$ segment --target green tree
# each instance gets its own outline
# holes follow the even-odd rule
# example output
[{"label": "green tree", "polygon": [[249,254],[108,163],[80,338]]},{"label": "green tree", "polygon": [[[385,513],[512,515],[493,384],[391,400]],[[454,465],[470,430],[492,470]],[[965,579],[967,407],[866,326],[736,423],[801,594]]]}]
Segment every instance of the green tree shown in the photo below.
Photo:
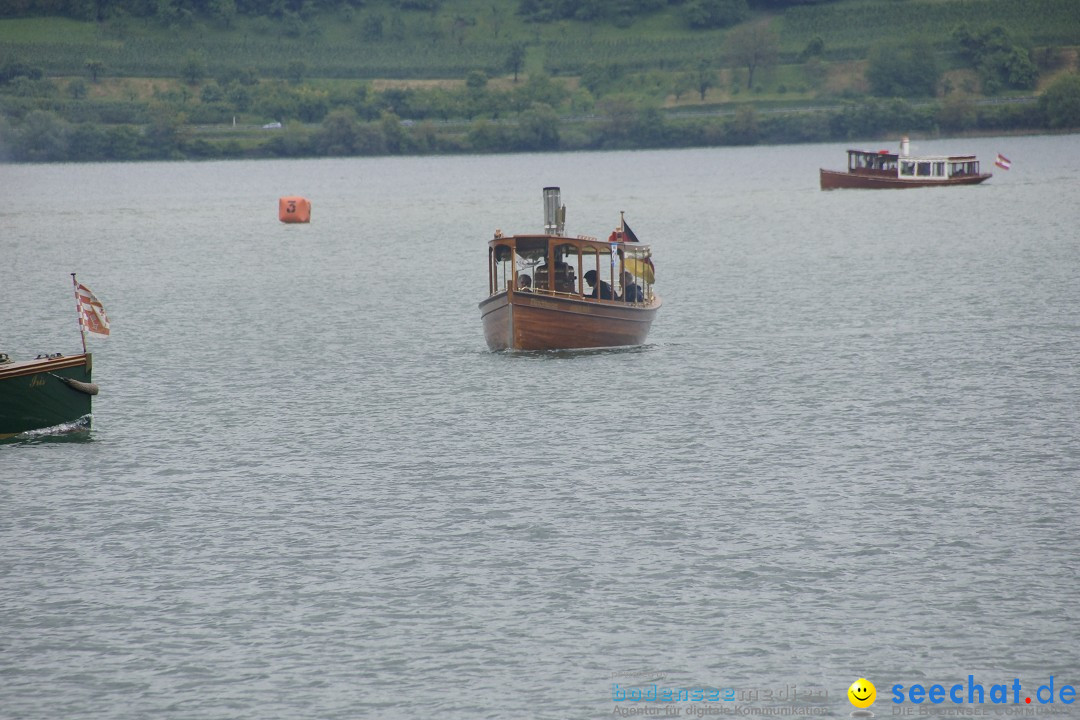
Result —
[{"label": "green tree", "polygon": [[965,26],[960,26],[953,31],[952,38],[961,47],[963,55],[977,72],[985,94],[995,94],[1003,88],[1032,89],[1037,85],[1039,70],[1029,50],[1015,41],[1007,30],[999,25],[975,33]]},{"label": "green tree", "polygon": [[708,90],[715,85],[717,78],[716,73],[712,70],[708,61],[704,59],[699,61],[694,77],[694,84],[699,94],[701,101],[704,101]]},{"label": "green tree", "polygon": [[466,87],[472,90],[481,90],[486,87],[488,80],[486,73],[478,70],[473,70],[468,73],[466,77]]},{"label": "green tree", "polygon": [[747,89],[752,89],[755,72],[759,69],[772,67],[776,65],[779,55],[779,38],[766,21],[749,24],[733,29],[727,37],[729,56],[733,64],[748,69]]},{"label": "green tree", "polygon": [[517,84],[519,72],[523,69],[526,55],[526,49],[524,45],[520,43],[516,43],[511,48],[506,60],[506,68],[513,73],[513,82]]},{"label": "green tree", "polygon": [[866,75],[873,94],[882,97],[935,96],[941,73],[935,53],[927,43],[919,41],[913,41],[905,44],[887,44],[876,47],[870,54]]},{"label": "green tree", "polygon": [[472,123],[467,134],[469,146],[476,151],[492,152],[506,150],[511,147],[510,131],[507,125],[500,123],[494,123],[484,119],[478,119]]},{"label": "green tree", "polygon": [[384,112],[381,117],[379,125],[384,139],[386,150],[391,153],[396,154],[401,152],[405,149],[406,134],[400,118],[396,115],[390,112]]},{"label": "green tree", "polygon": [[186,139],[185,130],[186,119],[183,113],[178,113],[170,106],[163,104],[153,108],[151,117],[151,121],[146,130],[146,141],[151,152],[155,157],[168,158],[179,158],[181,148]]},{"label": "green tree", "polygon": [[581,84],[589,90],[594,96],[598,97],[610,91],[622,78],[624,74],[623,68],[616,64],[606,64],[591,62],[585,66],[581,73],[580,80]]},{"label": "green tree", "polygon": [[694,89],[695,85],[695,79],[693,74],[689,72],[680,72],[675,75],[672,90],[677,104],[682,95]]},{"label": "green tree", "polygon": [[513,102],[517,108],[522,109],[531,107],[537,103],[554,107],[560,106],[566,98],[568,93],[564,84],[554,80],[548,75],[544,73],[531,74],[525,84],[513,90]]},{"label": "green tree", "polygon": [[90,74],[92,83],[97,83],[99,77],[104,70],[105,66],[102,60],[95,59],[89,59],[85,61],[85,66]]},{"label": "green tree", "polygon": [[198,53],[192,52],[187,55],[181,69],[181,75],[186,82],[190,85],[196,85],[207,75],[207,66],[204,57]]},{"label": "green tree", "polygon": [[521,114],[519,118],[517,139],[519,148],[529,150],[558,150],[560,137],[559,130],[559,119],[553,108],[543,103],[535,103],[531,109]]},{"label": "green tree", "polygon": [[82,123],[74,127],[70,135],[70,140],[68,160],[75,161],[101,161],[109,159],[106,150],[106,134],[103,127],[92,123]]},{"label": "green tree", "polygon": [[104,152],[108,160],[131,160],[139,158],[143,152],[140,146],[140,135],[138,130],[128,125],[110,127],[106,132]]},{"label": "green tree", "polygon": [[683,7],[683,15],[689,27],[703,29],[729,27],[742,21],[748,15],[748,8],[746,0],[688,0]]},{"label": "green tree", "polygon": [[357,147],[357,124],[355,112],[348,108],[332,110],[323,121],[320,129],[313,134],[312,141],[313,147],[319,154],[327,156],[346,156],[355,154]]},{"label": "green tree", "polygon": [[226,98],[225,90],[215,80],[204,84],[200,93],[200,101],[204,103],[214,103],[223,102]]},{"label": "green tree", "polygon": [[1080,74],[1074,73],[1069,73],[1060,76],[1049,85],[1040,98],[1040,106],[1046,116],[1049,127],[1054,128],[1080,128]]},{"label": "green tree", "polygon": [[61,161],[67,158],[70,128],[68,124],[51,112],[40,110],[34,110],[27,115],[16,134],[14,148],[18,159],[33,162],[42,162]]}]

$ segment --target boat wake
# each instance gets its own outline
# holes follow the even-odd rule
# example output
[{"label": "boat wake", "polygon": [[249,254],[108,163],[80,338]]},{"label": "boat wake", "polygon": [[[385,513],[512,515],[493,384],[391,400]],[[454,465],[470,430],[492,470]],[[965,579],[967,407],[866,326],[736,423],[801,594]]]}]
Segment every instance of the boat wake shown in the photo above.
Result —
[{"label": "boat wake", "polygon": [[505,349],[496,352],[507,357],[538,359],[564,359],[578,357],[587,357],[613,355],[636,354],[648,352],[658,347],[654,344],[642,344],[644,345],[573,349],[537,350],[525,350]]},{"label": "boat wake", "polygon": [[45,442],[83,442],[90,439],[91,415],[87,414],[74,421],[60,424],[52,427],[29,430],[0,440],[0,444],[6,444],[18,442],[36,441]]}]

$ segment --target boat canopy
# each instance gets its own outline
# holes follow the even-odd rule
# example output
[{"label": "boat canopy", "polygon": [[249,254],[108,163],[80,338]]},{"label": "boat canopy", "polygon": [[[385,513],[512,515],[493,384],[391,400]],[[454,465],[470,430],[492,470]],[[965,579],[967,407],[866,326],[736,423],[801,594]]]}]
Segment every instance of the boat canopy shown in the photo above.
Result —
[{"label": "boat canopy", "polygon": [[489,242],[489,295],[507,292],[526,292],[590,300],[647,304],[653,296],[654,271],[649,246],[640,243],[616,241],[611,242],[585,236],[574,238],[549,235],[497,236]]}]

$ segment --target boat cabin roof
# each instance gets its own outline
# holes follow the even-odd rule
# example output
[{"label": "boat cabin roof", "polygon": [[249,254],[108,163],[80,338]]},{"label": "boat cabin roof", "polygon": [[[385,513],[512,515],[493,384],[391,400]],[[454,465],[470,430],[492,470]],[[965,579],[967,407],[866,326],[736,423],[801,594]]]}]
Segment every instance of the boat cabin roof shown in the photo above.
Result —
[{"label": "boat cabin roof", "polygon": [[498,233],[487,243],[492,247],[502,244],[507,244],[512,241],[519,250],[533,249],[537,250],[545,248],[550,244],[576,246],[601,251],[607,251],[613,243],[621,248],[648,249],[648,244],[639,242],[629,242],[622,240],[610,239],[601,239],[591,236],[583,236],[571,237],[556,235],[537,234],[513,235],[503,235]]},{"label": "boat cabin roof", "polygon": [[885,150],[873,151],[857,149],[847,149],[849,155],[876,157],[893,160],[903,158],[912,160],[956,162],[972,162],[977,160],[976,155],[900,155],[896,152]]}]

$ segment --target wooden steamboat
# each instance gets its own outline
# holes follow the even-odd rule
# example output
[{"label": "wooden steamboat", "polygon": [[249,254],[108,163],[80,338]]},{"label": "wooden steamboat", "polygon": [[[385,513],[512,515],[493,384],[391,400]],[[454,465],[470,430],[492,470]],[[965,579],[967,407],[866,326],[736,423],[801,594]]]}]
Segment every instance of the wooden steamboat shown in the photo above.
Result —
[{"label": "wooden steamboat", "polygon": [[913,156],[909,154],[909,139],[905,137],[901,139],[900,153],[893,153],[887,150],[871,151],[848,149],[848,167],[846,171],[820,169],[820,186],[822,190],[849,188],[876,189],[889,189],[979,184],[990,178],[993,174],[980,172],[980,163],[975,155],[941,155]]},{"label": "wooden steamboat", "polygon": [[585,236],[568,237],[565,233],[565,206],[560,204],[560,188],[544,188],[545,227],[543,233],[506,236],[497,230],[488,244],[489,296],[479,304],[487,346],[492,350],[522,350],[541,351],[636,346],[644,343],[662,301],[653,289],[655,275],[650,246],[641,243],[623,219],[606,240]]}]

